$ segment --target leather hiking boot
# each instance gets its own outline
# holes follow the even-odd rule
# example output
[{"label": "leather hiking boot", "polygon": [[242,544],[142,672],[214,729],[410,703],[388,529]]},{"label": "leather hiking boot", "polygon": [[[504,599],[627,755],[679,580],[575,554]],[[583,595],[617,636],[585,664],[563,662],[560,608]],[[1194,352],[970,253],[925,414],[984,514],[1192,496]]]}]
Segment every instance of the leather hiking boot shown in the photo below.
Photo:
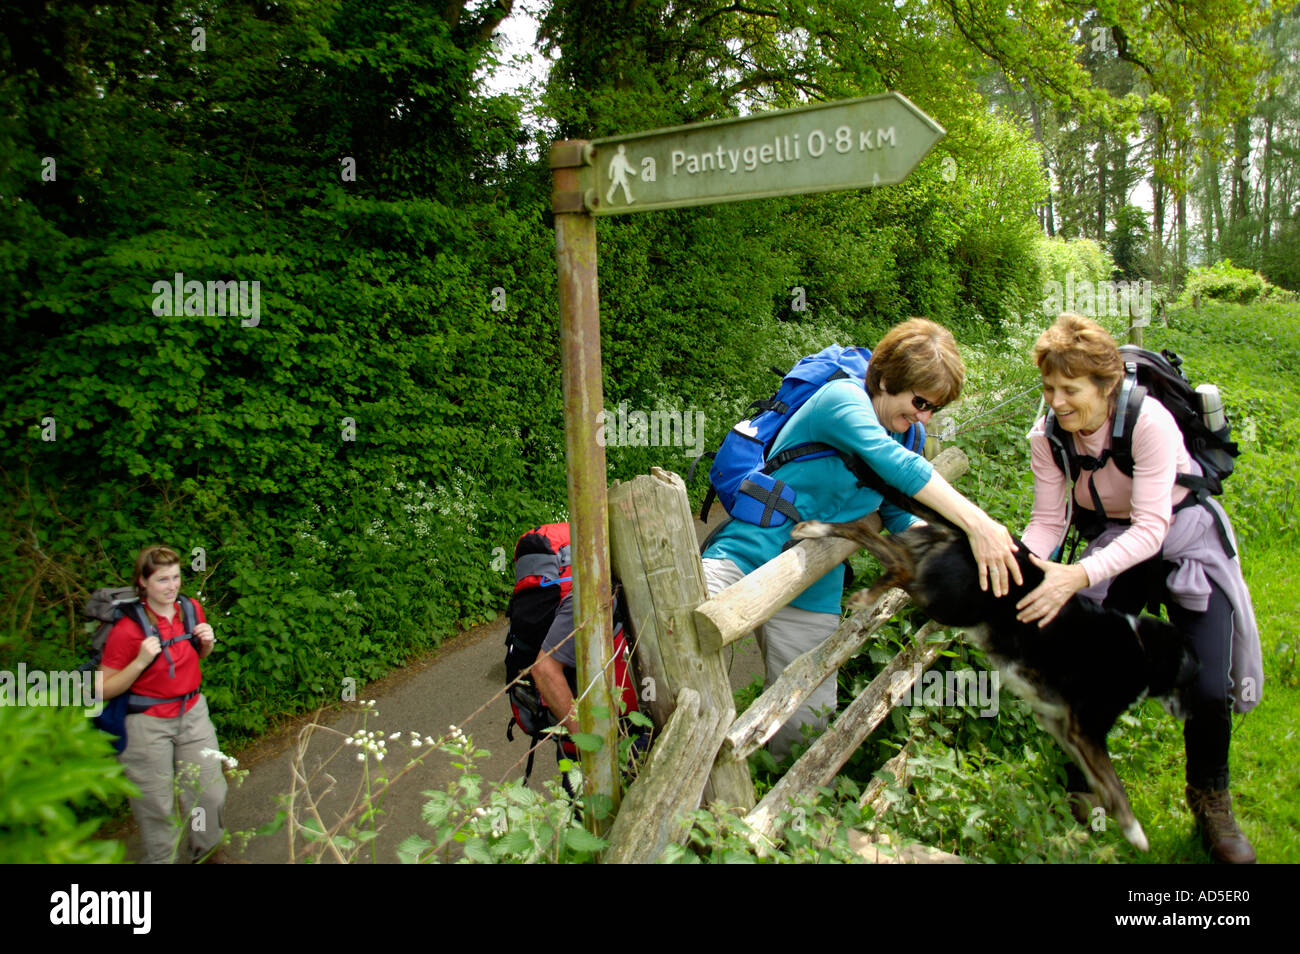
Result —
[{"label": "leather hiking boot", "polygon": [[1232,811],[1230,793],[1226,790],[1206,790],[1187,786],[1186,793],[1188,805],[1195,818],[1203,845],[1215,862],[1230,864],[1251,864],[1256,862],[1256,855],[1252,846],[1237,824]]}]

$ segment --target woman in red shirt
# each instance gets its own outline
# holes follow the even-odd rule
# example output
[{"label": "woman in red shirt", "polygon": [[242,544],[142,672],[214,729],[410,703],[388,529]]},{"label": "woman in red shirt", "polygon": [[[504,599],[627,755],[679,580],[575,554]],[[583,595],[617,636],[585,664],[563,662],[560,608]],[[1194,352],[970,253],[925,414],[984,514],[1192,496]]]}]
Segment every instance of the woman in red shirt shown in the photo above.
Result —
[{"label": "woman in red shirt", "polygon": [[[164,546],[150,546],[141,551],[135,563],[134,583],[152,632],[147,634],[130,614],[119,619],[108,636],[101,665],[104,700],[131,692],[131,708],[126,720],[127,744],[119,758],[129,779],[138,786],[142,794],[131,803],[144,845],[144,863],[171,863],[179,856],[186,861],[201,860],[219,845],[224,835],[223,816],[226,787],[218,744],[201,689],[200,660],[211,654],[215,637],[197,601],[192,601],[196,624],[187,638],[180,592],[181,578],[179,554]],[[180,797],[180,814],[176,813],[176,797]],[[182,849],[188,832],[188,849]]]}]

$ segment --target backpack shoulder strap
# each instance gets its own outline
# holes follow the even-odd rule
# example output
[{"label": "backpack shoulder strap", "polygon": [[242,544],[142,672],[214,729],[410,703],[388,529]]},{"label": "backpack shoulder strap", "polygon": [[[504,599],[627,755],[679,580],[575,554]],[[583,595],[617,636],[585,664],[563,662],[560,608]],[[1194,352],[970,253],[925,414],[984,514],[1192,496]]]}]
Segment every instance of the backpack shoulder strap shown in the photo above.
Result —
[{"label": "backpack shoulder strap", "polygon": [[1062,427],[1054,412],[1050,409],[1046,412],[1045,425],[1045,435],[1052,450],[1053,463],[1073,482],[1078,480],[1082,467],[1079,454],[1075,445],[1072,434]]},{"label": "backpack shoulder strap", "polygon": [[[152,636],[161,639],[161,634],[153,624],[144,608],[145,604],[141,601],[122,605],[121,609],[122,615],[130,618],[140,627],[145,639]],[[163,652],[158,653],[145,667],[145,671],[166,652],[165,646]]]},{"label": "backpack shoulder strap", "polygon": [[145,637],[156,636],[160,638],[160,634],[145,611],[143,602],[135,602],[122,606],[122,614],[129,617],[139,625]]},{"label": "backpack shoulder strap", "polygon": [[197,614],[194,601],[190,598],[182,594],[178,594],[178,599],[181,606],[184,624],[185,636],[192,635],[197,624]]},{"label": "backpack shoulder strap", "polygon": [[866,460],[858,455],[840,452],[843,461],[858,482],[858,486],[870,488],[879,494],[883,500],[892,504],[898,509],[908,512],[929,523],[951,527],[956,526],[953,522],[936,511],[912,497],[905,494],[885,481]]},{"label": "backpack shoulder strap", "polygon": [[1137,383],[1137,372],[1136,363],[1126,362],[1124,380],[1117,400],[1114,425],[1112,429],[1110,455],[1122,473],[1131,478],[1134,470],[1134,461],[1132,455],[1132,437],[1142,403],[1147,394],[1147,389]]}]

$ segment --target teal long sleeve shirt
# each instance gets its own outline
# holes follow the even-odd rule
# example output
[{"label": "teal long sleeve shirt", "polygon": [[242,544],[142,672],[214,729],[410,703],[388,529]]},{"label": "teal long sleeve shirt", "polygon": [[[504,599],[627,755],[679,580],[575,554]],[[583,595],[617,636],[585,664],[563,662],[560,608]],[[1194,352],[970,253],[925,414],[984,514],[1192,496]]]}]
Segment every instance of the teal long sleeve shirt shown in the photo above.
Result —
[{"label": "teal long sleeve shirt", "polygon": [[[912,497],[928,483],[934,471],[929,461],[901,446],[904,435],[888,432],[879,422],[865,389],[850,380],[839,380],[824,386],[789,419],[772,448],[773,455],[798,444],[821,442],[865,459],[885,482]],[[813,460],[791,462],[774,473],[796,491],[796,506],[804,519],[838,522],[858,519],[879,509],[885,529],[893,533],[907,529],[917,518],[883,501],[879,492],[860,486],[841,458],[833,456]],[[779,554],[788,539],[793,523],[767,528],[733,519],[716,533],[703,556],[731,560],[747,574]],[[810,611],[840,614],[845,569],[838,565],[789,603],[793,607]]]}]

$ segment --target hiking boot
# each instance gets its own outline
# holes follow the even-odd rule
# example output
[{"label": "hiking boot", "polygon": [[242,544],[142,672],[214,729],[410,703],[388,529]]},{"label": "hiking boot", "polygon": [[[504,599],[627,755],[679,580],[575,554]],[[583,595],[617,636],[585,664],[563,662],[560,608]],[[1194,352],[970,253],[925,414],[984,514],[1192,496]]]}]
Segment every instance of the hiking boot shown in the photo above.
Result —
[{"label": "hiking boot", "polygon": [[1232,812],[1230,793],[1226,790],[1208,790],[1195,788],[1189,785],[1186,790],[1187,803],[1194,816],[1204,846],[1215,862],[1231,864],[1250,864],[1256,862],[1256,855],[1249,841],[1239,828]]}]

